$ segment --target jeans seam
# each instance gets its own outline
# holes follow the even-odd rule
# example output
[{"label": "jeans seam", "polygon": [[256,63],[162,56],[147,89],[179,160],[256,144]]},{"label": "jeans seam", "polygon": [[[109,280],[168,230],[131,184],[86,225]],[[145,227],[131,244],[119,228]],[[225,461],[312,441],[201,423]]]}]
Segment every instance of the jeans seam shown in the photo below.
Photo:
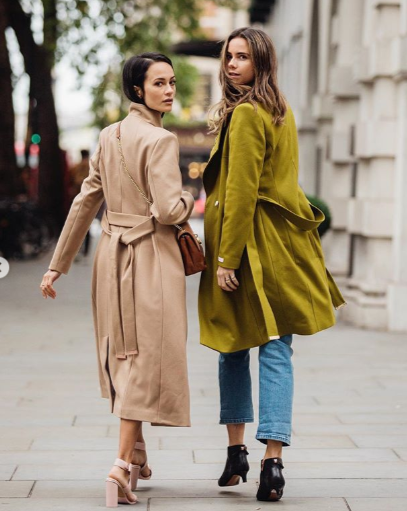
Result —
[{"label": "jeans seam", "polygon": [[237,423],[237,424],[242,423],[250,423],[254,422],[254,418],[242,418],[240,419],[220,419],[220,424]]},{"label": "jeans seam", "polygon": [[290,435],[276,434],[271,433],[265,434],[258,433],[256,436],[256,439],[260,440],[261,439],[267,440],[268,439],[272,440],[273,439],[275,440],[290,441],[291,437]]}]

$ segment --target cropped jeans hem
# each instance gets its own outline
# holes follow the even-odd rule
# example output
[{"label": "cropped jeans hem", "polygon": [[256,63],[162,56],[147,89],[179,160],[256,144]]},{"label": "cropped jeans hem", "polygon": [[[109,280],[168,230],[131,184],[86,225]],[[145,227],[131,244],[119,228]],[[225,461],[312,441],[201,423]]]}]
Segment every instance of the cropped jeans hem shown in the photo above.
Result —
[{"label": "cropped jeans hem", "polygon": [[254,418],[244,418],[240,419],[220,419],[219,424],[225,425],[228,424],[237,424],[248,423],[252,423],[254,422]]},{"label": "cropped jeans hem", "polygon": [[[267,444],[267,440],[274,440],[279,441],[286,446],[290,445],[292,428],[293,383],[293,368],[291,358],[293,353],[292,346],[292,335],[285,335],[279,339],[273,340],[259,347],[259,422],[256,437],[262,444]],[[250,422],[254,422],[254,414],[250,368],[250,349],[219,355],[220,416],[220,424],[236,424]]]},{"label": "cropped jeans hem", "polygon": [[259,434],[259,432],[256,436],[256,439],[262,443],[266,445],[267,445],[267,440],[273,440],[282,442],[283,447],[287,447],[290,446],[291,442],[291,437],[289,436],[278,434],[272,434],[274,433],[266,434]]}]

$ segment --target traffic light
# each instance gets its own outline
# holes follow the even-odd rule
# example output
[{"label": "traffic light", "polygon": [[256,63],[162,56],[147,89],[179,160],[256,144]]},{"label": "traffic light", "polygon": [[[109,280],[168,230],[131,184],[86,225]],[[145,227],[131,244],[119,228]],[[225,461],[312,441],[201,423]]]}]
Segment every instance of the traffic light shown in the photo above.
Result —
[{"label": "traffic light", "polygon": [[41,136],[37,133],[33,133],[31,137],[31,142],[34,144],[40,144],[41,140]]}]

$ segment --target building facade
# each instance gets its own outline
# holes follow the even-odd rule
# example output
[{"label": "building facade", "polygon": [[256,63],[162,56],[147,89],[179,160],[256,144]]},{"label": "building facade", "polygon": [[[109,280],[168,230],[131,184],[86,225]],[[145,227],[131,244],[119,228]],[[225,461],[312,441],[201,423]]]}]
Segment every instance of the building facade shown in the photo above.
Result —
[{"label": "building facade", "polygon": [[407,331],[407,0],[277,0],[269,2],[266,10],[263,2],[252,2],[252,24],[264,29],[273,39],[278,52],[280,85],[296,115],[300,146],[300,181],[306,192],[317,195],[326,201],[332,210],[333,228],[324,241],[328,266],[338,278],[349,306],[341,311],[342,318],[358,326],[396,331]]}]

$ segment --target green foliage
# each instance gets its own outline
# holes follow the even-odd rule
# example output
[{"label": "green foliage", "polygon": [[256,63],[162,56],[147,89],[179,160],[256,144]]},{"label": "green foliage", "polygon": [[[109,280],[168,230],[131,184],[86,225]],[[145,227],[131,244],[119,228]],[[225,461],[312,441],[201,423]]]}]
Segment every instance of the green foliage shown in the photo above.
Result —
[{"label": "green foliage", "polygon": [[58,0],[59,35],[57,57],[61,58],[67,56],[80,75],[86,74],[91,67],[99,79],[112,67],[119,65],[131,55],[146,51],[154,51],[167,52],[173,40],[174,33],[189,37],[199,32],[199,18],[201,11],[201,2],[197,0],[146,0],[140,1],[118,0]]},{"label": "green foliage", "polygon": [[165,128],[169,129],[174,128],[202,128],[204,129],[209,127],[206,121],[196,121],[184,120],[177,116],[172,113],[169,113],[164,116],[163,120],[163,124]]},{"label": "green foliage", "polygon": [[195,66],[191,65],[186,58],[175,56],[170,56],[174,66],[175,74],[177,78],[177,98],[183,107],[189,107],[194,93],[196,83],[199,77],[199,73]]},{"label": "green foliage", "polygon": [[[109,70],[102,79],[101,83],[92,89],[93,101],[92,109],[95,115],[94,125],[101,129],[108,125],[124,117],[127,113],[129,102],[121,91],[121,73],[119,68],[117,71]],[[188,107],[192,98],[196,81],[199,75],[197,69],[186,61],[186,59],[173,55],[172,60],[177,80],[177,98],[180,102],[182,107]],[[174,119],[175,115],[169,114],[170,118]]]},{"label": "green foliage", "polygon": [[323,212],[325,216],[325,220],[322,222],[318,228],[318,232],[321,238],[329,229],[331,224],[332,219],[330,210],[327,204],[323,200],[318,197],[307,195],[307,198],[310,203],[315,206]]},{"label": "green foliage", "polygon": [[[175,34],[190,37],[199,34],[199,18],[202,6],[200,0],[145,0],[141,1],[113,0],[104,1],[100,0],[59,0],[58,8],[59,26],[59,34],[57,58],[66,57],[77,71],[80,83],[90,82],[93,95],[93,109],[95,116],[95,124],[101,128],[125,115],[128,103],[121,92],[121,69],[125,60],[135,54],[147,51],[158,51],[168,54]],[[177,78],[178,97],[183,107],[188,105],[192,95],[198,73],[186,60],[178,57],[172,57]]]},{"label": "green foliage", "polygon": [[[199,73],[182,58],[171,56],[169,49],[175,40],[205,37],[199,26],[199,20],[204,4],[203,0],[14,0],[20,1],[27,13],[37,17],[39,12],[43,12],[43,41],[53,62],[67,59],[69,63],[77,72],[79,86],[89,87],[94,95],[93,108],[95,115],[95,124],[102,127],[123,115],[127,109],[127,105],[121,94],[120,74],[123,63],[130,56],[147,51],[158,51],[169,55],[173,60],[177,78],[178,97],[183,107],[188,106]],[[242,8],[244,0],[218,0],[216,5],[233,9]]]}]

